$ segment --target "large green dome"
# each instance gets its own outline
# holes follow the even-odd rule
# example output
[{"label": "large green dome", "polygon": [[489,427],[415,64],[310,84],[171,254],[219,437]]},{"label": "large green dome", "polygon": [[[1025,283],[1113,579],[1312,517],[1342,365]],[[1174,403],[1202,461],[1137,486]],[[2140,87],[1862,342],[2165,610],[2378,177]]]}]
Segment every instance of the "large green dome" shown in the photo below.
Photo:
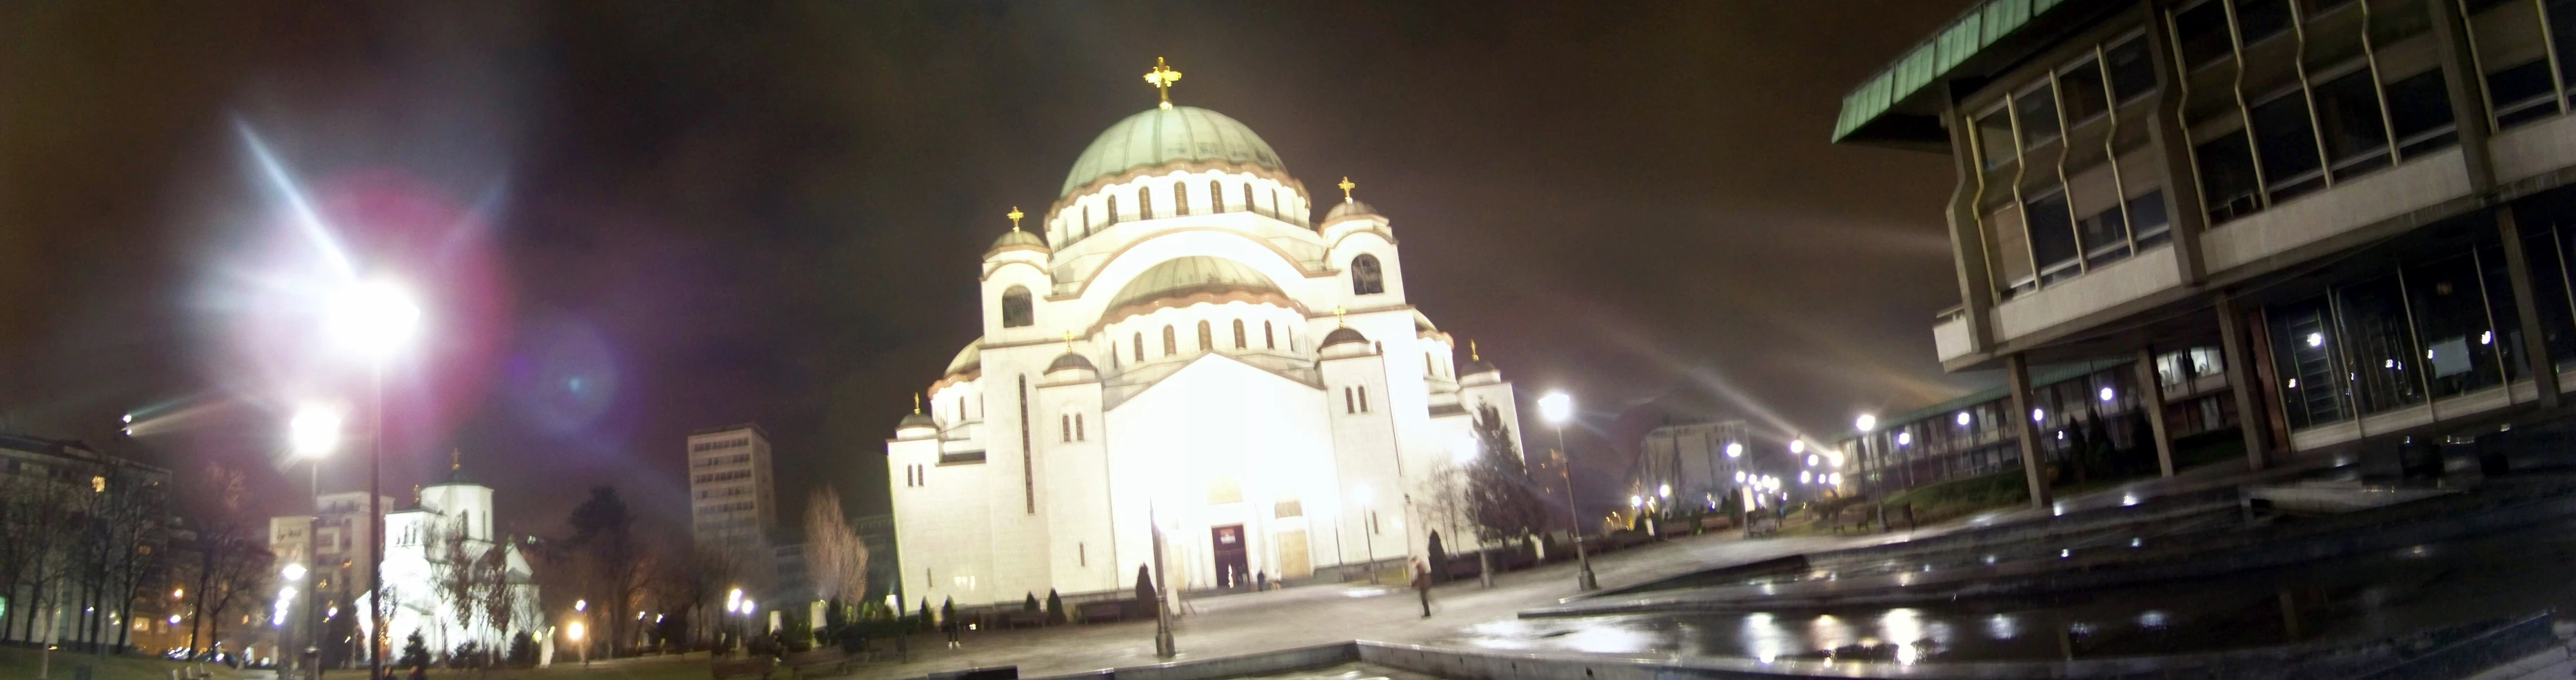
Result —
[{"label": "large green dome", "polygon": [[1117,122],[1095,139],[1077,159],[1060,192],[1060,196],[1102,177],[1116,175],[1134,168],[1183,161],[1222,161],[1254,165],[1284,173],[1284,165],[1269,145],[1243,123],[1216,112],[1192,106],[1149,109]]}]

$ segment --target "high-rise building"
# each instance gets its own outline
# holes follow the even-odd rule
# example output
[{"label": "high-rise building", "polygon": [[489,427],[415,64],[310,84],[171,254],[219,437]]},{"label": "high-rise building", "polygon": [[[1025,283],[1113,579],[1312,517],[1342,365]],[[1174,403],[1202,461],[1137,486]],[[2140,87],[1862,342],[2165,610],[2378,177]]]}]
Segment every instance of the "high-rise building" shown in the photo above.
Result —
[{"label": "high-rise building", "polygon": [[[1639,492],[1656,494],[1665,508],[1717,507],[1736,490],[1739,483],[1733,473],[1738,470],[1748,470],[1746,455],[1750,441],[1746,424],[1739,419],[1713,422],[1662,426],[1648,432],[1643,439],[1638,482]],[[1736,447],[1730,456],[1729,445]]]},{"label": "high-rise building", "polygon": [[688,467],[693,533],[697,545],[729,554],[761,549],[768,532],[777,526],[768,436],[756,423],[698,430],[687,436]]},{"label": "high-rise building", "polygon": [[[2004,368],[2010,385],[1998,425],[2009,429],[2034,502],[2045,504],[2052,440],[2091,413],[2035,390],[2034,367],[2104,359],[2126,361],[2143,403],[2168,405],[2140,410],[2165,469],[2172,459],[2172,400],[2157,392],[2180,379],[2160,364],[2173,350],[2214,346],[2247,461],[2255,467],[2414,436],[2453,434],[2556,410],[2576,368],[2576,315],[2567,275],[2576,240],[2576,82],[2559,76],[2576,68],[2576,4],[2542,0],[1985,0],[1906,51],[1848,95],[1832,136],[1841,143],[1947,152],[1958,179],[1945,211],[1962,305],[1941,315],[1931,330],[1938,357],[1949,370]],[[1914,428],[1870,432],[1866,451],[1906,452]],[[2122,399],[2114,385],[2088,385],[2072,402]],[[1968,429],[1980,416],[1959,410],[1943,428]]]}]

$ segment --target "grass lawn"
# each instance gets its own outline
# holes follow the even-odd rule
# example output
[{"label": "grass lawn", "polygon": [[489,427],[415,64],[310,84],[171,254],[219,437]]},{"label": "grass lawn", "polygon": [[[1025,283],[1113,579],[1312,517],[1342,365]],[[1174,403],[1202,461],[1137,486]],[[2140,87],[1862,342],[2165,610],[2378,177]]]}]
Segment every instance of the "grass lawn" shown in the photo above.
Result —
[{"label": "grass lawn", "polygon": [[[92,680],[166,680],[168,671],[183,666],[180,661],[124,656],[101,657],[57,650],[52,654],[50,676],[53,680],[66,680],[74,677],[75,667],[90,667]],[[39,678],[40,650],[18,647],[0,647],[0,678],[32,680]],[[217,680],[232,680],[239,677],[233,669],[208,663],[207,668]]]}]

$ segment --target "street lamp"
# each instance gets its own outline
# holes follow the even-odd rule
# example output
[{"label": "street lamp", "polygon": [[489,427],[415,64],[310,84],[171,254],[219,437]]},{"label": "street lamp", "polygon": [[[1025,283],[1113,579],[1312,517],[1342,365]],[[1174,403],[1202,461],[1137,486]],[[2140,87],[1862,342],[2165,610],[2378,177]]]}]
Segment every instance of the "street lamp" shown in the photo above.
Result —
[{"label": "street lamp", "polygon": [[1566,451],[1565,424],[1575,415],[1572,397],[1562,392],[1553,392],[1537,400],[1544,418],[1554,425],[1559,439],[1556,455],[1567,493],[1570,528],[1579,563],[1578,589],[1586,591],[1598,589],[1597,579],[1588,559],[1581,529],[1582,523],[1577,509],[1570,477],[1571,460]]},{"label": "street lamp", "polygon": [[[287,423],[289,446],[292,455],[308,462],[308,492],[317,504],[309,520],[304,559],[318,561],[320,517],[318,482],[318,467],[321,460],[337,450],[343,437],[345,418],[344,410],[334,404],[306,403],[298,407]],[[320,678],[322,671],[318,662],[320,630],[311,614],[311,608],[320,605],[321,595],[317,589],[308,604],[305,620],[307,631],[305,654],[298,658],[297,663],[311,662],[313,677]],[[289,582],[302,581],[305,570],[299,565],[291,565],[296,575],[286,577]]]},{"label": "street lamp", "polygon": [[583,641],[585,630],[584,622],[575,620],[568,624],[567,633],[570,640],[580,649],[583,664],[586,668],[588,664],[588,646]]},{"label": "street lamp", "polygon": [[372,438],[368,488],[369,522],[369,633],[368,654],[371,678],[384,676],[383,654],[387,633],[381,594],[382,568],[385,546],[381,485],[385,414],[383,391],[385,363],[414,338],[423,313],[411,294],[399,284],[382,278],[356,281],[330,295],[323,311],[326,334],[343,349],[363,357],[368,363],[373,394]]}]

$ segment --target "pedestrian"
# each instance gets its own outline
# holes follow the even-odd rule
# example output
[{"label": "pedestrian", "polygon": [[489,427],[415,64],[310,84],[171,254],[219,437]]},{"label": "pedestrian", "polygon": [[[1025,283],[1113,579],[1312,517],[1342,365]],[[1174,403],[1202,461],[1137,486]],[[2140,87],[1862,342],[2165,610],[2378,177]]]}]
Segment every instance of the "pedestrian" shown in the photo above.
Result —
[{"label": "pedestrian", "polygon": [[1268,580],[1266,571],[1255,574],[1255,591],[1262,591],[1268,589]]},{"label": "pedestrian", "polygon": [[951,609],[949,615],[944,618],[942,622],[947,639],[947,648],[952,649],[962,649],[962,622],[953,613]]},{"label": "pedestrian", "polygon": [[1422,611],[1421,618],[1428,618],[1432,615],[1430,609],[1429,596],[1431,584],[1430,572],[1419,558],[1412,561],[1415,573],[1412,584],[1419,594]]}]

